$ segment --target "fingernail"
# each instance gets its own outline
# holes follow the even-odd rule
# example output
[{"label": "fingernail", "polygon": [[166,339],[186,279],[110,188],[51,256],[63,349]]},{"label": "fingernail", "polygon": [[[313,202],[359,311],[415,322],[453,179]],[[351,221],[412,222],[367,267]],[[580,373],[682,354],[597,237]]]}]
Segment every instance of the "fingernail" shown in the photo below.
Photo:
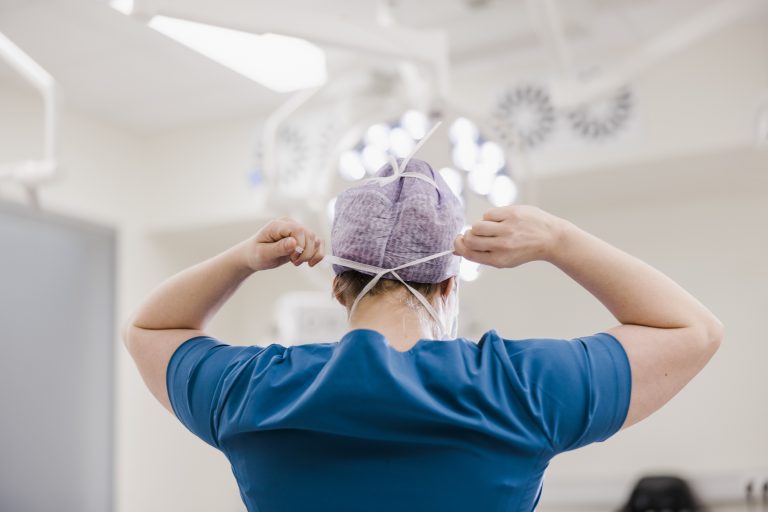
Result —
[{"label": "fingernail", "polygon": [[295,248],[295,252],[299,254],[303,253],[304,249],[302,247],[298,246]]}]

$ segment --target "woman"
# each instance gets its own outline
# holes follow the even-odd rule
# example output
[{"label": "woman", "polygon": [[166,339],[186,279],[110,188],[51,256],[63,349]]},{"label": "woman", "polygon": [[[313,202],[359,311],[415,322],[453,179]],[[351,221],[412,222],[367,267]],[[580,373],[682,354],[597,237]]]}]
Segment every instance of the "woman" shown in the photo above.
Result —
[{"label": "woman", "polygon": [[[287,264],[315,266],[325,258],[324,242],[309,229],[287,218],[271,221],[252,238],[169,279],[145,300],[125,329],[125,342],[151,392],[195,434],[228,456],[248,511],[475,511],[530,511],[537,505],[545,469],[553,456],[606,438],[652,414],[674,396],[711,359],[722,338],[722,325],[704,306],[660,272],[565,221],[532,206],[492,208],[461,236],[462,206],[443,181],[425,161],[413,160],[385,165],[376,179],[339,195],[331,238],[335,297],[348,309],[350,330],[339,342],[286,347],[229,346],[205,334],[206,324],[243,281],[255,273]],[[459,257],[500,268],[511,268],[539,259],[555,265],[599,299],[621,324],[594,335],[568,340],[542,339],[510,340],[490,330],[477,343],[456,336]]]}]

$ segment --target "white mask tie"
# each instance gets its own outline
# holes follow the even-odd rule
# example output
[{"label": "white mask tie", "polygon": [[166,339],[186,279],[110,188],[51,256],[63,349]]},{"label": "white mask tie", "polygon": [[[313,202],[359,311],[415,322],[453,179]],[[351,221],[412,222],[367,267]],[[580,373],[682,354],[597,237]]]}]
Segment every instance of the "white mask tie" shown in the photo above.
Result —
[{"label": "white mask tie", "polygon": [[390,269],[384,269],[374,266],[349,260],[332,255],[326,255],[323,260],[325,262],[342,266],[366,272],[371,272],[375,274],[373,277],[359,293],[355,299],[349,311],[348,317],[352,316],[361,300],[379,281],[384,276],[390,273],[408,289],[422,305],[442,329],[443,333],[448,332],[442,320],[434,308],[424,296],[399,276],[396,271],[405,268],[448,255],[453,254],[453,250],[445,251],[414,260]]}]

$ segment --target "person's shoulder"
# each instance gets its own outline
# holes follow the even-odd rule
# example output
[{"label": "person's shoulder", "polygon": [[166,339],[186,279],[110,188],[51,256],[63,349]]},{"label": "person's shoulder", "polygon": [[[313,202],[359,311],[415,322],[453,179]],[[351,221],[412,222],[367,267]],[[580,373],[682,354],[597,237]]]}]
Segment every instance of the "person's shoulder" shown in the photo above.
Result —
[{"label": "person's shoulder", "polygon": [[332,357],[339,345],[339,342],[310,342],[306,343],[283,345],[274,345],[280,348],[282,355],[287,358],[296,359],[326,360]]},{"label": "person's shoulder", "polygon": [[296,352],[317,353],[329,353],[333,351],[338,347],[339,343],[337,340],[333,342],[313,342],[282,346],[284,349]]},{"label": "person's shoulder", "polygon": [[584,340],[582,338],[532,337],[509,338],[501,335],[495,330],[488,330],[481,338],[478,344],[483,350],[492,351],[512,361],[528,361],[541,358],[545,360],[553,361],[553,354],[566,354],[578,348],[574,345]]}]

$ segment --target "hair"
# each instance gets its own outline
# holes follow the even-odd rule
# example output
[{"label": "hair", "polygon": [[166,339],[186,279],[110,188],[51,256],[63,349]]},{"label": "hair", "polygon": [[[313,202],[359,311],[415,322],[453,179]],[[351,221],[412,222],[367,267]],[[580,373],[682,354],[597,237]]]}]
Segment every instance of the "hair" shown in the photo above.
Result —
[{"label": "hair", "polygon": [[[336,276],[333,282],[332,294],[345,307],[350,308],[357,296],[370,281],[372,276],[356,271],[350,270]],[[380,279],[374,287],[366,294],[372,296],[379,295],[399,289],[406,289],[400,281],[389,279]],[[408,285],[417,290],[429,300],[440,291],[441,283],[421,283],[406,281]]]}]

